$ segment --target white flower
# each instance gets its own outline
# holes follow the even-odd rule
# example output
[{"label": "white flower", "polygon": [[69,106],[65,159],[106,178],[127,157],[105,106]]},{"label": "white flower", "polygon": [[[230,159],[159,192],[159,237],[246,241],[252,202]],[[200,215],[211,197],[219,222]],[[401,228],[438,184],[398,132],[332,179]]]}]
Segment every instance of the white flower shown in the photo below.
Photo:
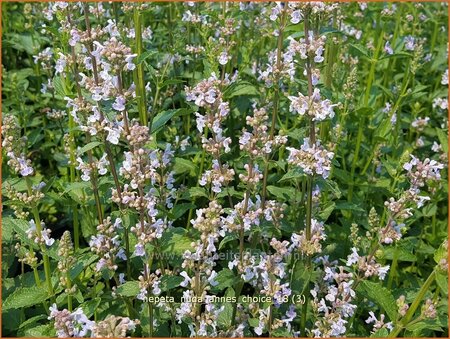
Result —
[{"label": "white flower", "polygon": [[232,140],[230,139],[232,138],[227,137],[229,138],[225,138],[223,141],[223,145],[225,149],[225,153],[231,152],[229,151],[231,150],[229,146],[230,145]]},{"label": "white flower", "polygon": [[380,279],[380,280],[384,280],[386,275],[389,270],[390,266],[388,264],[387,266],[383,266],[379,268],[377,274]]},{"label": "white flower", "polygon": [[392,55],[394,52],[389,42],[390,41],[386,41],[385,45],[384,50],[387,54]]},{"label": "white flower", "polygon": [[118,251],[116,256],[120,259],[126,261],[127,259],[127,257],[124,249],[122,248],[120,248],[119,251]]},{"label": "white flower", "polygon": [[66,67],[66,58],[63,53],[59,53],[59,58],[56,62],[55,69],[55,73],[56,75],[63,72],[65,67]]},{"label": "white flower", "polygon": [[185,280],[180,283],[180,286],[185,287],[192,282],[192,280],[189,276],[186,271],[182,271],[180,274],[184,279]]},{"label": "white flower", "polygon": [[56,241],[52,238],[50,238],[49,233],[50,233],[47,229],[43,228],[41,232],[42,236],[42,237],[44,240],[46,245],[49,246],[54,245],[52,244]]},{"label": "white flower", "polygon": [[217,276],[217,272],[213,270],[211,273],[210,277],[208,278],[208,282],[209,282],[211,286],[217,286],[219,284],[215,279]]},{"label": "white flower", "polygon": [[115,110],[120,111],[121,111],[125,110],[125,106],[126,102],[125,98],[122,96],[118,96],[112,106]]},{"label": "white flower", "polygon": [[207,103],[212,104],[215,102],[217,95],[215,88],[211,88],[204,94],[206,94],[204,98],[204,99]]},{"label": "white flower", "polygon": [[153,282],[152,293],[155,295],[159,295],[161,292],[161,290],[159,286],[160,282],[159,280]]},{"label": "white flower", "polygon": [[276,3],[274,7],[272,8],[271,12],[270,17],[269,17],[271,21],[275,21],[278,17],[281,12],[283,7],[282,7],[281,3]]},{"label": "white flower", "polygon": [[411,51],[412,51],[416,48],[415,39],[414,37],[410,36],[406,36],[405,39],[405,49]]},{"label": "white flower", "polygon": [[447,85],[449,84],[448,75],[448,69],[446,69],[446,70],[442,76],[441,84],[443,85]]},{"label": "white flower", "polygon": [[32,175],[34,171],[32,167],[28,165],[27,161],[23,158],[19,158],[18,161],[19,161],[20,169],[20,174],[25,177],[26,176]]},{"label": "white flower", "polygon": [[229,57],[226,51],[223,52],[219,55],[218,60],[221,65],[226,65],[229,60]]},{"label": "white flower", "polygon": [[136,67],[136,66],[133,61],[137,54],[130,54],[132,55],[127,55],[125,59],[126,64],[124,68],[130,71],[135,69]]},{"label": "white flower", "polygon": [[197,118],[196,119],[197,125],[197,129],[198,129],[200,133],[202,133],[204,128],[206,124],[206,118],[197,112],[195,114]]},{"label": "white flower", "polygon": [[80,40],[80,36],[77,29],[71,29],[70,34],[69,45],[73,47],[73,45],[74,47],[79,40]]},{"label": "white flower", "polygon": [[300,10],[296,10],[291,13],[291,20],[290,20],[292,24],[296,24],[300,22],[303,18],[303,16]]},{"label": "white flower", "polygon": [[135,245],[135,249],[134,254],[137,256],[144,256],[145,254],[145,248],[143,244],[139,243]]},{"label": "white flower", "polygon": [[239,139],[239,143],[244,146],[248,144],[251,139],[252,135],[252,133],[246,131],[245,130]]},{"label": "white flower", "polygon": [[434,108],[439,107],[440,109],[444,110],[448,109],[448,102],[447,98],[436,98],[433,100],[432,107]]},{"label": "white flower", "polygon": [[332,104],[330,100],[326,99],[322,101],[319,88],[315,88],[312,97],[306,96],[305,97],[302,93],[298,93],[298,96],[290,96],[288,97],[291,102],[289,109],[292,113],[297,113],[300,115],[304,115],[306,114],[311,117],[313,121],[322,121],[328,118],[334,118],[334,112],[333,108],[337,104]]},{"label": "white flower", "polygon": [[107,172],[107,166],[109,165],[109,161],[106,159],[106,155],[105,153],[99,161],[98,160],[97,166],[100,175],[105,175]]},{"label": "white flower", "polygon": [[123,273],[119,273],[118,280],[119,278],[119,283],[122,284],[124,284],[126,282],[125,278],[125,274]]},{"label": "white flower", "polygon": [[434,141],[432,146],[431,149],[432,151],[437,153],[441,151],[442,150],[442,146],[435,141]]},{"label": "white flower", "polygon": [[348,266],[352,266],[354,264],[358,263],[360,257],[357,252],[357,250],[354,246],[351,250],[352,250],[352,254],[348,256],[346,264]]},{"label": "white flower", "polygon": [[106,131],[107,129],[108,133],[106,140],[115,145],[117,145],[119,142],[121,131],[120,129],[117,129],[106,127],[105,128]]}]

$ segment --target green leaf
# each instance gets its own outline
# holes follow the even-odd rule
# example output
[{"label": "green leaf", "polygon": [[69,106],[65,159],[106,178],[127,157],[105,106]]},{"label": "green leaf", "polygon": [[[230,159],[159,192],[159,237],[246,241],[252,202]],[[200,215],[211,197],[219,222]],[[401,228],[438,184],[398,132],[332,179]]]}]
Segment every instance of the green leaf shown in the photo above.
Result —
[{"label": "green leaf", "polygon": [[90,150],[91,150],[96,147],[102,144],[101,142],[97,141],[93,141],[89,143],[81,148],[77,151],[78,155],[81,155]]},{"label": "green leaf", "polygon": [[184,281],[184,278],[180,276],[166,276],[168,275],[164,276],[160,279],[160,286],[162,292],[167,291],[175,288],[180,286],[180,283]]},{"label": "green leaf", "polygon": [[320,220],[324,222],[326,221],[334,210],[336,206],[335,202],[331,201],[329,202],[328,202],[323,206],[322,207],[320,212],[319,215]]},{"label": "green leaf", "polygon": [[84,195],[84,190],[90,188],[91,186],[90,182],[86,182],[81,182],[65,183],[65,190],[62,194],[67,193],[70,197],[72,199],[76,202],[81,203],[79,204],[84,204],[85,194]]},{"label": "green leaf", "polygon": [[392,161],[384,160],[382,160],[382,163],[383,165],[386,169],[389,174],[392,178],[395,178],[397,173],[397,169],[395,167],[397,164]]},{"label": "green leaf", "polygon": [[148,50],[137,56],[137,57],[134,61],[135,64],[138,65],[140,64],[145,60],[154,55],[158,53],[157,52],[156,50]]},{"label": "green leaf", "polygon": [[[229,302],[225,302],[224,304],[223,302],[223,309],[219,314],[217,321],[218,325],[225,328],[229,328],[232,324],[233,309],[234,307],[233,303]],[[225,294],[225,297],[230,298],[229,300],[231,300],[231,298],[235,297],[235,292],[232,287],[228,288]]]},{"label": "green leaf", "polygon": [[383,252],[383,259],[393,260],[395,250],[397,253],[397,260],[400,261],[409,262],[413,262],[417,261],[417,257],[412,253],[412,250],[409,250],[405,248],[398,246],[397,248],[389,247],[385,248]]},{"label": "green leaf", "polygon": [[294,188],[290,187],[278,187],[270,185],[271,186],[267,186],[267,190],[273,195],[278,198],[284,201],[289,201],[294,197],[296,192]]},{"label": "green leaf", "polygon": [[2,312],[11,309],[17,309],[29,307],[41,303],[49,297],[47,289],[35,286],[34,287],[20,288],[16,289],[12,294],[7,297],[3,304]]},{"label": "green leaf", "polygon": [[37,54],[40,48],[40,45],[38,40],[34,38],[31,34],[22,34],[12,33],[8,33],[4,35],[7,37],[7,42],[12,45],[13,48],[18,50],[21,51],[26,51],[27,54],[32,55]]},{"label": "green leaf", "polygon": [[238,235],[236,234],[228,234],[222,239],[219,245],[219,250],[223,248],[225,244],[234,240],[238,239]]},{"label": "green leaf", "polygon": [[24,332],[24,336],[27,337],[54,337],[56,333],[53,324],[45,324],[47,325],[42,325],[27,329]]},{"label": "green leaf", "polygon": [[205,188],[201,187],[191,187],[190,189],[183,194],[183,199],[189,199],[199,197],[204,197],[208,198]]},{"label": "green leaf", "polygon": [[164,111],[158,114],[153,118],[152,123],[152,134],[157,133],[172,117],[176,115],[179,110],[180,109],[172,109],[170,110]]},{"label": "green leaf", "polygon": [[387,140],[393,127],[392,126],[390,119],[385,118],[379,125],[376,130],[374,135],[377,140],[383,141]]},{"label": "green leaf", "polygon": [[370,115],[373,113],[374,109],[371,107],[360,107],[355,111],[356,115],[356,116],[361,117],[365,115],[369,116]]},{"label": "green leaf", "polygon": [[397,52],[393,54],[388,54],[378,59],[381,60],[393,58],[399,59],[408,57],[412,57],[413,56],[409,53],[403,52]]},{"label": "green leaf", "polygon": [[284,327],[280,327],[272,331],[272,335],[273,337],[290,338],[292,337],[292,332],[288,331],[288,329]]},{"label": "green leaf", "polygon": [[447,251],[442,244],[435,252],[434,257],[434,259],[437,264],[439,264],[442,259],[447,259]]},{"label": "green leaf", "polygon": [[160,87],[163,88],[169,85],[173,85],[183,83],[186,81],[179,79],[168,79],[166,80],[162,83]]},{"label": "green leaf", "polygon": [[389,333],[387,329],[383,327],[384,328],[382,328],[378,330],[369,337],[373,338],[381,338],[388,337]]},{"label": "green leaf", "polygon": [[448,144],[447,133],[443,132],[445,131],[437,127],[436,131],[439,141],[442,147],[442,149],[447,155],[448,151]]},{"label": "green leaf", "polygon": [[327,191],[331,192],[333,196],[337,199],[341,199],[342,194],[337,183],[335,181],[321,178],[317,179],[317,184],[321,190],[322,191]]},{"label": "green leaf", "polygon": [[437,331],[443,331],[442,327],[439,324],[435,319],[428,319],[423,321],[409,325],[406,326],[406,329],[409,331],[417,333],[417,334],[424,330]]},{"label": "green leaf", "polygon": [[436,281],[439,287],[445,296],[448,296],[448,278],[447,274],[437,271],[436,274]]},{"label": "green leaf", "polygon": [[164,253],[169,253],[173,255],[181,257],[187,249],[193,251],[193,247],[191,246],[192,240],[188,236],[187,231],[183,228],[175,227],[169,229],[163,233],[161,240],[161,248]]},{"label": "green leaf", "polygon": [[365,210],[356,204],[345,201],[337,201],[336,204],[335,209],[340,210],[350,210],[362,212],[365,212]]},{"label": "green leaf", "polygon": [[139,285],[139,281],[128,281],[123,284],[117,287],[116,291],[119,295],[127,297],[134,297],[138,295],[140,291]]},{"label": "green leaf", "polygon": [[43,319],[47,320],[48,317],[46,315],[42,314],[41,314],[28,319],[22,323],[21,324],[19,327],[20,328],[28,327],[31,324],[33,324],[39,321],[39,320],[43,320]]},{"label": "green leaf", "polygon": [[397,316],[397,307],[396,302],[390,290],[382,286],[381,283],[377,283],[364,280],[359,286],[361,287],[357,288],[362,290],[361,293],[367,296],[371,300],[382,308],[386,314],[387,314],[391,321],[395,321]]},{"label": "green leaf", "polygon": [[243,81],[238,82],[234,83],[227,88],[224,93],[224,97],[229,99],[238,96],[246,95],[249,96],[257,96],[258,92],[255,86],[250,83]]},{"label": "green leaf", "polygon": [[189,173],[194,176],[195,176],[198,171],[198,167],[190,160],[182,158],[176,157],[174,160],[174,165],[173,169],[176,174]]},{"label": "green leaf", "polygon": [[55,76],[52,81],[54,89],[56,94],[62,97],[66,97],[68,94],[68,92],[64,83],[63,79],[59,76]]},{"label": "green leaf", "polygon": [[426,217],[431,217],[436,214],[437,210],[437,205],[435,204],[427,204],[423,207],[422,212],[423,216]]},{"label": "green leaf", "polygon": [[21,219],[15,219],[11,217],[4,217],[2,220],[2,241],[8,242],[14,240],[13,235],[15,232],[23,242],[29,242],[28,236],[27,236],[26,232],[29,228],[29,222]]},{"label": "green leaf", "polygon": [[358,55],[363,56],[367,58],[369,58],[368,51],[369,50],[365,47],[361,45],[357,44],[350,44],[350,46]]},{"label": "green leaf", "polygon": [[90,253],[86,253],[81,257],[77,258],[77,261],[75,265],[73,265],[69,271],[70,278],[72,281],[76,279],[83,270],[94,262],[98,259],[98,256],[94,254],[94,255]]},{"label": "green leaf", "polygon": [[237,278],[231,269],[225,268],[221,270],[220,270],[217,275],[215,279],[214,280],[219,284],[211,288],[214,290],[220,291],[233,286],[236,282]]},{"label": "green leaf", "polygon": [[173,207],[172,212],[173,219],[177,220],[178,219],[186,213],[187,211],[196,207],[194,204],[190,203],[181,203],[183,204],[178,204]]},{"label": "green leaf", "polygon": [[97,297],[97,298],[92,299],[82,304],[81,307],[82,308],[84,313],[88,318],[92,316],[94,314],[101,302],[101,298]]},{"label": "green leaf", "polygon": [[283,176],[278,182],[281,183],[281,182],[290,181],[294,179],[299,179],[306,176],[305,175],[304,172],[298,167],[296,167],[291,169],[285,174]]},{"label": "green leaf", "polygon": [[248,321],[250,326],[254,328],[259,326],[259,319],[257,318],[249,318]]}]

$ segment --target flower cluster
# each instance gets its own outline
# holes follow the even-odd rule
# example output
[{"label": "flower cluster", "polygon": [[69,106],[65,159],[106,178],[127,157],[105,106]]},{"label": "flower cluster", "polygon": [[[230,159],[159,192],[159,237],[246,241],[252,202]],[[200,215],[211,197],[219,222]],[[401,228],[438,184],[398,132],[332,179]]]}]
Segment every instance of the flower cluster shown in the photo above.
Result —
[{"label": "flower cluster", "polygon": [[320,141],[316,141],[316,144],[310,145],[310,138],[304,138],[303,144],[299,150],[291,147],[287,147],[290,153],[287,160],[289,164],[291,164],[300,167],[306,174],[313,175],[317,174],[322,176],[323,178],[327,178],[331,169],[331,161],[334,157],[334,153],[327,150],[320,145]]},{"label": "flower cluster", "polygon": [[301,230],[300,234],[293,233],[291,237],[291,250],[295,249],[297,251],[301,252],[302,254],[310,256],[317,253],[321,253],[322,249],[322,245],[321,242],[326,239],[326,235],[324,231],[324,227],[323,223],[313,219],[311,221],[311,234],[309,238],[306,237],[305,231]]},{"label": "flower cluster", "polygon": [[105,268],[105,269],[113,271],[117,270],[116,258],[127,260],[124,249],[120,247],[121,244],[119,236],[117,232],[122,226],[122,220],[118,217],[114,222],[114,224],[111,223],[111,218],[107,217],[103,222],[103,223],[97,226],[97,235],[92,236],[89,244],[92,252],[96,253],[100,258],[96,266],[96,270],[99,272]]},{"label": "flower cluster", "polygon": [[44,245],[50,246],[56,241],[50,236],[51,234],[51,230],[46,228],[44,223],[40,221],[37,222],[39,222],[39,226],[36,225],[35,220],[34,221],[33,219],[29,221],[29,228],[26,232],[27,235],[29,239],[33,240],[34,243],[41,245],[46,244]]},{"label": "flower cluster", "polygon": [[90,337],[98,338],[111,337],[122,338],[126,337],[127,333],[134,331],[134,330],[139,322],[138,320],[132,320],[126,317],[109,316],[104,320],[97,322],[89,320],[81,308],[78,308],[75,312],[70,312],[66,309],[59,311],[54,303],[50,308],[50,314],[49,319],[54,320],[54,327],[59,338],[76,337],[84,337],[90,335]]},{"label": "flower cluster", "polygon": [[253,116],[246,116],[246,123],[251,129],[249,132],[245,127],[239,139],[240,149],[247,152],[252,158],[259,156],[266,155],[273,152],[274,147],[286,144],[288,137],[281,134],[275,135],[273,138],[269,133],[268,121],[269,117],[266,108],[257,108],[255,103],[253,106]]},{"label": "flower cluster", "polygon": [[356,265],[357,269],[362,272],[365,278],[373,276],[377,276],[382,280],[384,280],[389,269],[390,265],[382,266],[376,262],[372,255],[372,257],[361,256],[358,254],[357,250],[354,246],[352,249],[352,253],[348,256],[346,264],[349,267]]},{"label": "flower cluster", "polygon": [[439,181],[441,178],[440,174],[440,170],[444,168],[444,166],[436,161],[428,158],[422,161],[415,157],[416,156],[411,155],[411,160],[402,166],[407,171],[407,175],[410,180],[412,187],[416,188],[425,186],[427,182]]},{"label": "flower cluster", "polygon": [[312,97],[305,96],[300,92],[298,97],[293,96],[289,96],[289,100],[291,101],[290,110],[291,112],[296,113],[300,115],[307,115],[314,121],[322,121],[328,118],[334,118],[334,112],[333,107],[337,105],[331,103],[329,99],[321,100],[320,90],[317,88],[315,88]]},{"label": "flower cluster", "polygon": [[25,154],[21,151],[26,143],[26,138],[20,138],[20,128],[17,119],[14,115],[7,115],[3,117],[2,132],[2,147],[5,151],[9,159],[7,163],[10,168],[15,172],[25,177],[30,176],[34,174],[34,170],[31,164],[31,160],[26,158]]},{"label": "flower cluster", "polygon": [[354,282],[352,273],[347,273],[342,266],[338,267],[334,266],[336,262],[329,262],[327,257],[320,257],[319,260],[324,264],[324,272],[323,283],[319,284],[317,282],[314,287],[310,292],[313,298],[312,303],[313,311],[317,314],[321,315],[314,324],[314,329],[310,330],[314,337],[337,337],[346,334],[348,320],[344,320],[351,317],[355,314],[356,305],[351,303],[357,294],[353,289]]}]

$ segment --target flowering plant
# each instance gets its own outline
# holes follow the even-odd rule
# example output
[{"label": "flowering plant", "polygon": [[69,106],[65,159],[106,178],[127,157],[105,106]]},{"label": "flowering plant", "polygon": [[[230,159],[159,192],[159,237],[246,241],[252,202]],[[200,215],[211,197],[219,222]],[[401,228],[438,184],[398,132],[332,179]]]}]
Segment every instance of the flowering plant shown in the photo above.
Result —
[{"label": "flowering plant", "polygon": [[4,3],[3,16],[2,219],[2,333],[7,336],[80,337],[360,337],[448,336],[447,188],[448,10],[446,3],[371,3],[271,2],[213,3],[88,2]]}]

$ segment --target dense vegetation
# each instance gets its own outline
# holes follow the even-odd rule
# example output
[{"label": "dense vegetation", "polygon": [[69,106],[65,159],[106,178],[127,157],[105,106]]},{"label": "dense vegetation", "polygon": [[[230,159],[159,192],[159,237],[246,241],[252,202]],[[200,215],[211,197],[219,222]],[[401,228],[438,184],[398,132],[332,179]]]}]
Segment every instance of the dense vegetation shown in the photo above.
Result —
[{"label": "dense vegetation", "polygon": [[343,337],[348,336],[405,337],[448,336],[447,189],[448,133],[448,3],[251,3],[63,3],[2,3],[2,336],[116,337],[201,336]]}]

